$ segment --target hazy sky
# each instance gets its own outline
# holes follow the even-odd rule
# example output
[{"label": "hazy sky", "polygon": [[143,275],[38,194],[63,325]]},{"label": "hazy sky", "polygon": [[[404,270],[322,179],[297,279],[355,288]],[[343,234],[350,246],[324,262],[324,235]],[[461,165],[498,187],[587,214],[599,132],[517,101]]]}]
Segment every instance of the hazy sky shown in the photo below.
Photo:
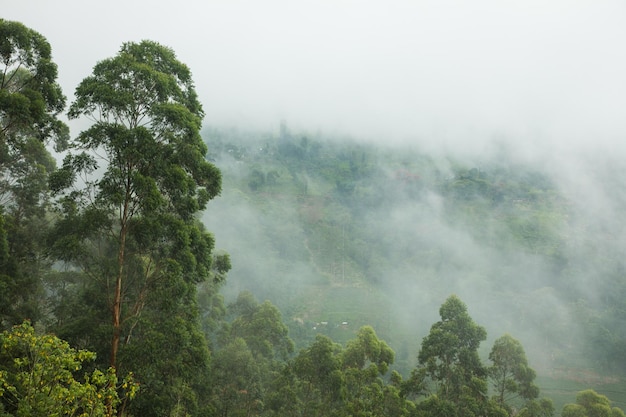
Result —
[{"label": "hazy sky", "polygon": [[617,147],[626,136],[626,1],[579,0],[479,0],[465,1],[431,0],[393,1],[336,0],[302,1],[294,0],[152,1],[22,0],[10,2],[2,8],[2,18],[19,21],[41,33],[50,41],[64,91],[71,99],[74,89],[98,61],[115,55],[123,42],[151,39],[173,48],[180,59],[190,67],[207,115],[205,123],[275,129],[282,118],[295,130],[338,132],[361,137],[420,142],[443,141],[453,146],[479,143],[495,136],[510,138],[518,142],[559,144],[584,143],[590,146]]}]

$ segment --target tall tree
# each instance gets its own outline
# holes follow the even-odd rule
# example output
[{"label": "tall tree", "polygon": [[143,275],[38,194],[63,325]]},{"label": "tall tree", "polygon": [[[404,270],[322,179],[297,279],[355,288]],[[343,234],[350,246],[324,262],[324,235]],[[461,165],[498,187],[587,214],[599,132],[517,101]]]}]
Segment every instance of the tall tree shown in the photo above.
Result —
[{"label": "tall tree", "polygon": [[[434,386],[436,392],[417,406],[427,415],[490,416],[507,416],[506,411],[495,402],[488,399],[487,369],[483,365],[478,354],[480,343],[486,339],[486,330],[474,322],[468,313],[466,305],[457,296],[452,295],[439,307],[441,320],[433,324],[428,335],[423,339],[421,349],[418,355],[418,369],[411,374],[413,379],[420,377],[423,381],[412,381],[411,385],[417,387]],[[449,414],[450,410],[455,410],[455,414]]]},{"label": "tall tree", "polygon": [[[207,364],[180,358],[181,368],[167,368],[168,359],[161,357],[156,365],[140,360],[150,353],[141,349],[166,344],[201,342],[196,301],[196,284],[210,279],[221,280],[230,265],[225,255],[216,260],[213,237],[195,217],[221,189],[221,172],[205,159],[207,148],[199,134],[204,113],[195,91],[189,68],[178,60],[171,49],[151,41],[124,44],[117,55],[96,64],[91,75],[79,84],[68,114],[70,118],[86,117],[94,123],[69,144],[76,152],[65,157],[62,167],[51,176],[51,185],[59,200],[60,218],[50,235],[51,251],[58,259],[76,267],[90,280],[83,285],[85,296],[100,298],[90,304],[106,306],[107,310],[97,312],[99,319],[93,325],[97,332],[107,320],[110,333],[108,365],[130,369],[137,363],[137,378],[155,378],[167,372],[168,378],[181,377],[180,386],[190,385],[191,367],[207,368]],[[168,404],[160,410],[142,411],[143,415],[160,415],[175,403],[176,398],[170,398]],[[199,349],[193,360],[208,361],[208,355]],[[190,352],[182,348],[170,351],[172,355],[186,355]],[[172,327],[182,318],[187,326]],[[120,349],[127,346],[129,351],[121,356]]]},{"label": "tall tree", "polygon": [[388,372],[389,366],[393,364],[395,357],[395,353],[384,340],[380,340],[371,326],[363,326],[359,330],[355,339],[349,341],[342,355],[342,362],[346,395],[344,408],[348,415],[355,416],[385,416],[392,415],[399,416],[409,415],[406,403],[400,395],[399,384],[401,377],[396,372],[392,376],[392,380],[399,382],[395,384],[386,384],[382,377]]},{"label": "tall tree", "polygon": [[495,341],[489,356],[493,364],[488,369],[489,376],[492,382],[495,394],[495,400],[502,406],[510,410],[512,405],[511,402],[520,399],[525,401],[537,399],[539,392],[539,388],[533,383],[536,375],[535,371],[529,367],[523,347],[520,342],[511,336],[506,334]]},{"label": "tall tree", "polygon": [[425,369],[427,375],[438,387],[437,391],[440,397],[457,402],[463,393],[465,387],[472,387],[474,379],[484,380],[486,376],[486,370],[479,359],[478,350],[480,343],[486,339],[486,330],[481,326],[477,325],[469,315],[465,304],[457,296],[452,295],[440,306],[440,314],[441,320],[432,325],[430,332],[423,340],[418,357],[419,364]]},{"label": "tall tree", "polygon": [[[85,115],[95,122],[92,126],[78,135],[71,145],[86,152],[68,156],[52,181],[57,191],[73,185],[78,173],[92,174],[99,167],[104,172],[87,180],[83,187],[70,192],[63,201],[66,217],[58,224],[57,249],[74,249],[63,254],[82,266],[90,275],[107,282],[113,329],[110,364],[115,367],[125,317],[137,316],[144,305],[146,294],[158,281],[176,275],[184,275],[189,282],[201,282],[211,273],[213,238],[195,224],[194,214],[205,208],[208,201],[220,192],[221,178],[219,170],[204,159],[207,149],[199,134],[203,112],[195,92],[189,69],[177,59],[172,50],[151,41],[124,44],[117,56],[100,62],[94,67],[93,75],[84,79],[76,89],[76,100],[70,107],[70,119]],[[86,239],[90,240],[93,254],[110,263],[94,265],[80,245]]]},{"label": "tall tree", "polygon": [[57,81],[57,67],[51,57],[51,47],[45,37],[20,23],[0,19],[0,143],[3,147],[11,146],[22,138],[35,137],[42,141],[52,138],[60,149],[66,144],[69,132],[67,126],[56,117],[65,109],[65,98]]},{"label": "tall tree", "polygon": [[57,68],[51,58],[51,48],[45,37],[20,23],[0,19],[0,203],[7,243],[6,256],[0,263],[0,285],[1,291],[0,326],[5,327],[18,323],[27,318],[35,321],[40,317],[42,288],[41,277],[49,267],[43,256],[42,237],[46,228],[45,215],[48,199],[48,175],[55,167],[55,162],[45,146],[48,140],[53,140],[58,150],[65,148],[69,135],[68,127],[56,117],[65,108],[65,98],[57,81]]}]

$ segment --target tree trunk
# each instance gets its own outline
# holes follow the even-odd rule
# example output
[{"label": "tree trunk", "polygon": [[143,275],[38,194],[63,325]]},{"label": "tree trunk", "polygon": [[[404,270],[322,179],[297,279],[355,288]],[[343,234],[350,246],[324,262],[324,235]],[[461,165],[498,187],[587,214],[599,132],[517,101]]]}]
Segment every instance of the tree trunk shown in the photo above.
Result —
[{"label": "tree trunk", "polygon": [[124,229],[121,233],[121,238],[120,247],[118,255],[118,273],[116,278],[114,298],[112,308],[113,322],[112,320],[113,330],[111,345],[110,367],[116,368],[117,360],[117,356],[121,334],[121,307],[122,281],[124,258],[124,250],[126,233]]},{"label": "tree trunk", "polygon": [[127,191],[120,223],[120,236],[118,254],[118,270],[116,279],[114,296],[112,308],[112,318],[113,332],[111,346],[110,366],[115,369],[117,364],[117,356],[121,335],[121,321],[122,299],[122,288],[125,257],[125,245],[128,225],[127,221],[129,206],[129,193]]}]

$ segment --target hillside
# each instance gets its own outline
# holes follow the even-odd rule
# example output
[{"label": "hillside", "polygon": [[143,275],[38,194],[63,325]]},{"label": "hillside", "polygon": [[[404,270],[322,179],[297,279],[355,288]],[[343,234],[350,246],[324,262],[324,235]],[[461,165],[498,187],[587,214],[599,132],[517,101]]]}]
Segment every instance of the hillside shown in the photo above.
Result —
[{"label": "hillside", "polygon": [[[452,292],[465,299],[476,321],[488,328],[490,341],[507,332],[521,339],[535,368],[545,376],[567,367],[619,375],[626,371],[623,352],[626,347],[623,264],[619,249],[619,222],[609,226],[589,208],[589,202],[572,193],[565,178],[552,166],[530,164],[502,146],[482,157],[447,154],[429,155],[414,147],[390,147],[288,132],[284,124],[279,133],[254,133],[232,130],[204,129],[212,159],[224,173],[224,192],[209,208],[204,221],[234,262],[225,292],[230,298],[244,288],[280,307],[298,346],[305,346],[319,331],[345,342],[363,324],[372,324],[397,352],[399,369],[413,365],[422,338],[435,318],[438,305]],[[603,166],[602,178],[612,176],[611,166]]]}]

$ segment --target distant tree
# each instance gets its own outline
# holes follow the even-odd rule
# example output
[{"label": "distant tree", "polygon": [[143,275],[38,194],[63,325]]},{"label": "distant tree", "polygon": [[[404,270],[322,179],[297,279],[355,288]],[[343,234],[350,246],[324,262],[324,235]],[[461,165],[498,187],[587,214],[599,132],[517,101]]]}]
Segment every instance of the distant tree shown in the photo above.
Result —
[{"label": "distant tree", "polygon": [[77,375],[85,363],[93,360],[95,356],[92,352],[72,349],[68,343],[52,335],[37,335],[29,322],[24,323],[0,334],[0,412],[1,416],[116,416],[116,407],[120,401],[117,390],[118,384],[124,394],[132,398],[136,394],[137,386],[129,375],[120,383],[112,369],[105,372],[96,369],[79,380]]},{"label": "distant tree", "polygon": [[[487,370],[482,364],[478,354],[478,349],[481,342],[487,338],[485,328],[476,324],[468,314],[466,305],[457,296],[452,295],[440,307],[441,320],[432,325],[429,334],[423,339],[421,349],[418,355],[418,367],[412,375],[412,389],[433,386],[436,392],[417,406],[429,416],[447,415],[452,416],[507,416],[506,411],[494,401],[488,400]],[[455,410],[454,414],[448,414],[451,410]],[[419,381],[420,376],[424,381]]]},{"label": "distant tree", "polygon": [[340,354],[343,348],[324,335],[317,335],[316,340],[308,347],[300,351],[293,362],[293,371],[300,382],[300,389],[297,394],[303,407],[303,415],[329,415],[331,410],[337,407],[345,397],[344,377],[341,367],[341,359]]},{"label": "distant tree", "polygon": [[294,344],[288,335],[288,329],[282,320],[282,316],[278,308],[268,301],[259,304],[250,292],[242,292],[230,309],[237,314],[228,327],[226,338],[230,340],[238,337],[244,339],[255,356],[259,355],[268,360],[285,360],[293,352]]},{"label": "distant tree", "polygon": [[216,330],[217,335],[208,335],[213,341],[213,356],[211,364],[211,406],[218,410],[218,415],[245,415],[265,409],[266,401],[271,401],[274,410],[287,406],[281,397],[279,400],[271,390],[281,390],[286,387],[276,380],[286,375],[285,362],[293,351],[294,347],[293,341],[289,338],[287,326],[283,323],[280,311],[269,300],[260,304],[250,292],[242,291],[236,300],[227,307],[221,327]]},{"label": "distant tree", "polygon": [[270,397],[271,409],[294,413],[292,405],[298,404],[296,415],[307,416],[327,415],[332,416],[408,416],[414,409],[413,404],[401,392],[402,378],[398,372],[392,372],[388,375],[389,366],[393,363],[395,353],[384,341],[380,340],[371,326],[363,326],[358,332],[355,338],[349,341],[344,349],[325,335],[317,335],[316,340],[308,347],[300,351],[279,380],[283,383],[277,385],[278,390],[288,395],[289,403],[279,398]]},{"label": "distant tree", "polygon": [[563,417],[624,417],[624,412],[620,409],[616,407],[611,407],[610,401],[606,396],[599,394],[592,389],[577,392],[575,404],[566,404],[563,408],[561,415]]},{"label": "distant tree", "polygon": [[[425,371],[426,376],[436,384],[438,397],[457,403],[468,387],[473,387],[473,381],[477,379],[483,381],[485,380],[487,373],[478,356],[478,349],[481,342],[486,339],[486,332],[484,328],[476,324],[468,314],[466,305],[456,296],[452,294],[442,305],[439,309],[441,320],[432,325],[430,332],[424,339],[418,357],[419,364]],[[479,397],[484,396],[485,392],[474,392]]]},{"label": "distant tree", "polygon": [[398,417],[408,415],[408,410],[405,400],[400,394],[400,375],[394,372],[393,376],[394,384],[387,384],[382,378],[388,372],[389,366],[393,364],[396,355],[384,340],[380,340],[371,326],[364,326],[359,329],[355,339],[349,341],[341,356],[346,395],[344,408],[348,415],[355,416],[385,416],[394,415]]},{"label": "distant tree", "polygon": [[536,399],[539,394],[539,389],[533,382],[536,375],[535,371],[529,367],[524,350],[520,342],[507,334],[496,340],[489,355],[492,365],[488,369],[488,373],[491,380],[495,393],[494,397],[498,404],[511,410],[512,405],[511,402],[520,399],[528,401]]},{"label": "distant tree", "polygon": [[248,347],[244,339],[240,338],[235,338],[221,349],[217,350],[213,357],[210,375],[210,383],[211,389],[210,400],[211,406],[215,411],[215,415],[226,417],[231,416],[258,415],[263,409],[263,383],[262,366]]},{"label": "distant tree", "polygon": [[543,398],[540,400],[530,400],[525,403],[523,408],[519,410],[516,416],[523,417],[552,417],[554,414],[554,406],[552,400],[547,398]]}]

